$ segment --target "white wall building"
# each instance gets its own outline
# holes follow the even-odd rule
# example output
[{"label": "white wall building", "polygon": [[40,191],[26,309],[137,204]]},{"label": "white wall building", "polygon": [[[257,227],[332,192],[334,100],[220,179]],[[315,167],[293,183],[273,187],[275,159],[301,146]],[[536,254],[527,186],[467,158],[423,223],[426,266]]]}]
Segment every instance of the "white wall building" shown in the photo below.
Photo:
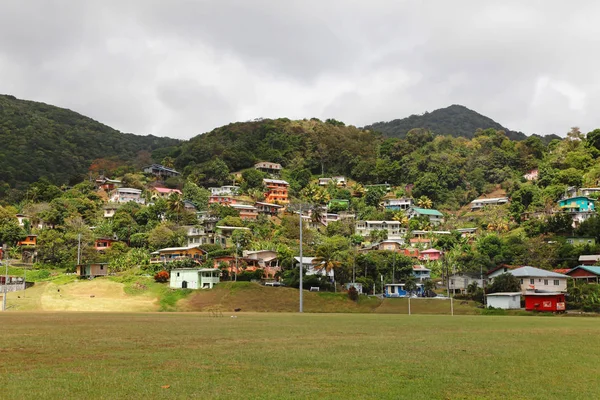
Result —
[{"label": "white wall building", "polygon": [[191,268],[182,268],[178,269],[172,269],[170,276],[170,288],[189,289],[212,289],[214,285],[220,282],[220,270],[216,268],[193,269]]},{"label": "white wall building", "polygon": [[238,194],[240,190],[240,186],[228,185],[224,185],[226,186],[216,187],[212,187],[208,189],[211,191],[211,196],[234,196]]},{"label": "white wall building", "polygon": [[495,293],[487,294],[487,307],[490,307],[502,309],[520,309],[521,307],[520,298],[521,300],[521,292],[499,292]]},{"label": "white wall building", "polygon": [[471,203],[471,210],[478,210],[484,208],[485,206],[496,205],[503,205],[508,203],[509,201],[508,197],[500,197],[498,198],[482,198],[474,200]]},{"label": "white wall building", "polygon": [[356,230],[356,234],[366,237],[370,235],[373,231],[378,230],[382,230],[387,231],[387,239],[403,239],[407,231],[407,229],[403,227],[399,221],[357,221],[355,225]]},{"label": "white wall building", "polygon": [[145,199],[142,198],[142,190],[133,188],[118,188],[114,190],[114,191],[109,200],[109,202],[114,203],[123,203],[134,202],[140,204],[145,204]]}]

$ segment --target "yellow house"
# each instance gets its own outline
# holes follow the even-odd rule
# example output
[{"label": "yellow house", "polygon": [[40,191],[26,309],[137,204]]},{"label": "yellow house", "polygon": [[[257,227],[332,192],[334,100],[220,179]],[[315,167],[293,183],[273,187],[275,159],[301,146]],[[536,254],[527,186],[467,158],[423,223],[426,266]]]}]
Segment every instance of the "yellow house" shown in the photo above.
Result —
[{"label": "yellow house", "polygon": [[151,253],[152,257],[149,263],[167,263],[180,260],[191,259],[200,262],[202,256],[206,254],[205,251],[196,246],[191,246],[187,247],[177,247],[167,248],[161,249],[155,252]]}]

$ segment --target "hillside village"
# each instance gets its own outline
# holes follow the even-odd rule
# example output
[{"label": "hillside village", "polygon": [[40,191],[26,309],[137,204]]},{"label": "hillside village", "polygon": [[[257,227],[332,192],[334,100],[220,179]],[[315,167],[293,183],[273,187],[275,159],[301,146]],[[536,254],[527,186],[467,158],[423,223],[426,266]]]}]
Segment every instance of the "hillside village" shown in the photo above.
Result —
[{"label": "hillside village", "polygon": [[[574,290],[572,307],[597,310],[596,285],[586,285],[597,278],[589,259],[599,253],[600,220],[594,205],[600,193],[600,130],[584,134],[574,127],[565,139],[554,139],[547,143],[535,135],[519,142],[494,129],[477,130],[471,139],[437,135],[425,129],[413,129],[403,138],[389,138],[333,120],[259,120],[222,127],[176,146],[134,158],[99,158],[91,161],[87,173],[69,184],[60,184],[43,176],[30,184],[4,191],[0,213],[0,239],[6,247],[4,256],[16,267],[76,274],[82,278],[128,273],[154,276],[176,288],[210,288],[222,281],[253,281],[271,285],[299,286],[299,265],[303,264],[304,288],[325,291],[345,291],[352,286],[361,293],[388,296],[427,296],[451,294],[484,303],[493,291],[504,293],[563,293]],[[493,286],[499,267],[510,275],[522,268],[531,273]],[[16,274],[7,281],[24,286],[23,277]],[[566,282],[585,281],[585,286],[577,286]],[[299,242],[301,231],[303,248],[301,260]]]}]

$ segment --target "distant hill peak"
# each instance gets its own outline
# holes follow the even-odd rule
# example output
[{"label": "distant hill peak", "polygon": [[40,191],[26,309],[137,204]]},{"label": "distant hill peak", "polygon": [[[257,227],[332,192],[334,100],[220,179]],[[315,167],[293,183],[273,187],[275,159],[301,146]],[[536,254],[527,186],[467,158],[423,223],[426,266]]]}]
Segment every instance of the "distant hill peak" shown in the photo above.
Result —
[{"label": "distant hill peak", "polygon": [[441,135],[450,135],[456,137],[461,137],[472,138],[477,129],[486,129],[491,128],[505,131],[508,137],[514,140],[525,140],[527,137],[524,133],[510,130],[490,118],[459,104],[454,104],[447,107],[439,109],[419,115],[414,114],[408,117],[401,119],[397,119],[387,122],[377,122],[364,128],[377,131],[389,137],[398,137],[403,138],[411,129],[420,128],[430,129],[433,133]]}]

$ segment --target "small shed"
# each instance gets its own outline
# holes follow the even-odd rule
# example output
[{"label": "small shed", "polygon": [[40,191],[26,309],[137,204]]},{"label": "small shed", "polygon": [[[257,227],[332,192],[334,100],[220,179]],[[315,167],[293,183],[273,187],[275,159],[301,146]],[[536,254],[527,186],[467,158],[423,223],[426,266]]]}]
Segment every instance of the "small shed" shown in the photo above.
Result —
[{"label": "small shed", "polygon": [[490,307],[502,309],[520,309],[521,307],[520,300],[521,296],[521,292],[499,292],[487,294],[487,307]]},{"label": "small shed", "polygon": [[547,293],[525,293],[525,307],[527,311],[563,312],[566,310],[565,294],[556,292],[554,293],[549,292]]},{"label": "small shed", "polygon": [[81,277],[89,278],[93,278],[99,276],[104,276],[108,275],[108,263],[92,263],[90,264],[81,264],[76,266],[76,274]]}]

